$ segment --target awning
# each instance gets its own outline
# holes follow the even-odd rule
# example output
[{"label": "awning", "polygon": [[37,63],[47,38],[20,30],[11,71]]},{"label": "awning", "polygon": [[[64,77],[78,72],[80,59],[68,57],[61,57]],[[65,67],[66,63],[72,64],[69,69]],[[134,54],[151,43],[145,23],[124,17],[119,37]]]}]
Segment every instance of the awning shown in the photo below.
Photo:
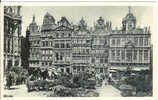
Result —
[{"label": "awning", "polygon": [[[126,71],[128,67],[129,66],[121,66],[123,67],[119,66],[118,67],[116,66],[111,66],[109,70],[115,70],[122,71]],[[135,71],[148,70],[151,68],[147,66],[141,66],[137,67],[136,65],[136,67],[132,66],[131,68],[133,68],[131,70]]]}]

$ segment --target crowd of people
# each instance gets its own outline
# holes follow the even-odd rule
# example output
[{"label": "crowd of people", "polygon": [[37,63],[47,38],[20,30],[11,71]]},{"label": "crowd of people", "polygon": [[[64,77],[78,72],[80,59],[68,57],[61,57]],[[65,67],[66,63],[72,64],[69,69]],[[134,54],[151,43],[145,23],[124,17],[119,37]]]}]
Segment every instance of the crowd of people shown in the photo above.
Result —
[{"label": "crowd of people", "polygon": [[[45,69],[36,68],[34,69],[30,69],[28,70],[28,74],[25,74],[25,77],[22,77],[19,79],[15,77],[17,76],[14,71],[8,71],[8,73],[6,75],[6,81],[5,88],[7,89],[11,89],[9,88],[13,85],[24,84],[26,83],[26,80],[33,80],[31,81],[38,80],[44,80],[48,79],[53,80],[51,79],[56,79],[61,76],[58,74],[61,72],[57,73],[56,71]],[[111,82],[109,81],[111,80],[108,76],[108,75],[93,73],[95,74],[95,78],[97,82],[102,83],[104,80],[105,84],[105,85]]]}]

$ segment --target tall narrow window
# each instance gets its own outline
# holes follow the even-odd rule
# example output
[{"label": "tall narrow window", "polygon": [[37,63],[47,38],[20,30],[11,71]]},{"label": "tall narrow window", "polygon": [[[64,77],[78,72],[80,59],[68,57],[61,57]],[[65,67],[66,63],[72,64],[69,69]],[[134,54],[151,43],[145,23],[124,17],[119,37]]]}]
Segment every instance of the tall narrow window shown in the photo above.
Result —
[{"label": "tall narrow window", "polygon": [[139,50],[139,60],[142,61],[142,50]]},{"label": "tall narrow window", "polygon": [[92,63],[95,63],[95,58],[92,58]]},{"label": "tall narrow window", "polygon": [[58,53],[55,53],[56,57],[56,60],[59,60],[59,56]]},{"label": "tall narrow window", "polygon": [[61,48],[64,48],[65,47],[64,43],[61,43]]},{"label": "tall narrow window", "polygon": [[70,44],[68,43],[66,44],[67,48],[70,48]]},{"label": "tall narrow window", "polygon": [[115,39],[112,39],[112,45],[115,45]]},{"label": "tall narrow window", "polygon": [[122,58],[123,61],[125,58],[125,50],[122,50],[121,54]]},{"label": "tall narrow window", "polygon": [[55,45],[55,48],[59,48],[59,44],[57,42]]},{"label": "tall narrow window", "polygon": [[133,60],[137,60],[137,50],[134,50],[134,55]]},{"label": "tall narrow window", "polygon": [[48,46],[48,41],[46,41],[46,46]]},{"label": "tall narrow window", "polygon": [[148,56],[149,58],[148,54],[148,50],[144,50],[144,60],[148,60]]},{"label": "tall narrow window", "polygon": [[136,36],[134,39],[134,43],[137,47],[138,43],[138,38]]},{"label": "tall narrow window", "polygon": [[116,58],[115,57],[115,50],[112,50],[112,59]]},{"label": "tall narrow window", "polygon": [[103,63],[104,62],[103,58],[100,58],[100,63]]},{"label": "tall narrow window", "polygon": [[126,51],[127,55],[126,54],[127,57],[127,61],[132,61],[132,50],[127,50],[127,53]]},{"label": "tall narrow window", "polygon": [[118,38],[117,41],[117,45],[120,45],[120,38]]},{"label": "tall narrow window", "polygon": [[138,40],[141,40],[139,42],[139,46],[143,46],[143,38],[142,37]]},{"label": "tall narrow window", "polygon": [[148,38],[145,38],[144,45],[147,46],[149,41],[148,42]]},{"label": "tall narrow window", "polygon": [[120,50],[117,50],[117,60],[120,60]]}]

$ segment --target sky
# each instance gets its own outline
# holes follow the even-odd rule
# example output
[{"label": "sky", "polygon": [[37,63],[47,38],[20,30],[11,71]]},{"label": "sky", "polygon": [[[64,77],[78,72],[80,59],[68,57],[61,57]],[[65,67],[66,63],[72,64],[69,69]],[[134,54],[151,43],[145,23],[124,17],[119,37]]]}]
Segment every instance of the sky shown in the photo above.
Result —
[{"label": "sky", "polygon": [[[65,16],[68,20],[71,24],[71,22],[74,24],[78,24],[82,17],[83,17],[89,27],[93,27],[96,22],[101,15],[103,17],[105,22],[107,21],[111,21],[112,23],[112,28],[114,29],[117,27],[119,30],[122,26],[122,18],[124,18],[128,12],[129,10],[128,6],[34,6],[22,6],[21,10],[22,20],[22,34],[24,37],[26,33],[26,29],[32,21],[32,18],[34,14],[35,16],[35,20],[38,25],[41,26],[43,22],[43,18],[46,13],[49,12],[55,18],[56,22],[60,20],[62,16]],[[153,24],[153,7],[151,6],[132,6],[131,9],[131,11],[136,18],[137,20],[137,27],[139,27],[150,26],[152,31],[154,25]]]}]

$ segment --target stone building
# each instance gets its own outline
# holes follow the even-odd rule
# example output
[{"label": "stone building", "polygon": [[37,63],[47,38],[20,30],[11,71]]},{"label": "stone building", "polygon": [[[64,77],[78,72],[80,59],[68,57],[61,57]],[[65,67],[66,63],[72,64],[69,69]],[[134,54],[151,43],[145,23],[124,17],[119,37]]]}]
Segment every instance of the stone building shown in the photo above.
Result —
[{"label": "stone building", "polygon": [[53,40],[54,36],[54,31],[53,31],[56,27],[55,20],[53,16],[52,16],[48,13],[46,13],[44,17],[43,22],[41,29],[40,38],[40,55],[41,53],[40,62],[40,67],[44,68],[45,67],[49,68],[52,67],[53,67],[54,59],[54,55],[53,51],[54,45],[53,41],[55,40]]},{"label": "stone building", "polygon": [[[28,61],[29,59],[29,67],[39,67],[40,65],[40,60],[41,62],[40,56],[41,58],[40,54],[41,56],[40,51],[40,35],[41,37],[40,32],[39,26],[36,24],[35,20],[35,16],[33,16],[32,22],[27,28],[26,32],[26,41],[30,42],[29,43],[25,44],[29,46],[28,49],[29,47],[28,53],[29,51],[28,55],[29,53]],[[29,37],[29,40],[27,40],[28,39]]]},{"label": "stone building", "polygon": [[61,18],[57,23],[57,25],[53,32],[54,32],[54,40],[53,38],[54,44],[53,52],[54,56],[54,65],[56,69],[62,72],[66,72],[69,73],[73,70],[71,70],[71,65],[72,49],[72,41],[71,37],[73,32],[73,27],[69,22],[66,17],[61,17]]},{"label": "stone building", "polygon": [[111,69],[115,69],[122,70],[126,69],[128,67],[134,69],[134,70],[149,69],[150,64],[151,42],[150,44],[151,38],[150,28],[144,27],[146,28],[140,28],[136,26],[136,18],[131,11],[131,9],[129,6],[129,11],[127,15],[123,18],[122,23],[122,29],[120,30],[113,30],[111,35],[110,33],[110,38],[109,61],[110,66],[111,64]]},{"label": "stone building", "polygon": [[83,18],[82,18],[77,26],[74,30],[72,38],[72,65],[73,73],[76,73],[86,71],[90,66],[90,58],[91,42],[90,32],[87,28],[87,24]]},{"label": "stone building", "polygon": [[20,11],[21,7],[19,6],[4,6],[4,70],[6,71],[10,69],[12,67],[20,67],[21,65],[21,56],[20,58],[21,50],[21,28],[22,18],[20,14]]},{"label": "stone building", "polygon": [[107,72],[108,66],[109,66],[108,61],[109,53],[108,55],[109,49],[109,37],[110,33],[112,30],[112,25],[111,27],[112,23],[109,21],[108,21],[105,23],[103,18],[101,17],[99,17],[98,21],[97,19],[97,23],[98,24],[94,25],[94,30],[91,35],[92,40],[91,53],[91,67],[95,68],[96,72],[99,73],[103,73],[103,74]]},{"label": "stone building", "polygon": [[106,74],[108,71],[108,69],[124,70],[128,68],[132,68],[135,70],[148,69],[151,65],[151,45],[150,40],[151,42],[151,37],[150,28],[144,27],[146,28],[140,28],[136,26],[136,18],[131,11],[131,9],[129,6],[129,12],[122,21],[122,29],[118,29],[112,30],[112,21],[107,21],[105,22],[103,18],[99,17],[96,24],[94,26],[93,30],[89,30],[87,24],[83,18],[80,20],[78,25],[74,25],[70,23],[66,17],[61,17],[60,21],[55,21],[55,18],[51,14],[47,13],[45,14],[41,28],[35,23],[35,16],[32,22],[27,29],[29,34],[30,48],[30,54],[29,67],[37,67],[60,70],[60,72],[75,73],[81,72],[83,71],[87,71],[87,69],[95,69],[96,72]]}]

